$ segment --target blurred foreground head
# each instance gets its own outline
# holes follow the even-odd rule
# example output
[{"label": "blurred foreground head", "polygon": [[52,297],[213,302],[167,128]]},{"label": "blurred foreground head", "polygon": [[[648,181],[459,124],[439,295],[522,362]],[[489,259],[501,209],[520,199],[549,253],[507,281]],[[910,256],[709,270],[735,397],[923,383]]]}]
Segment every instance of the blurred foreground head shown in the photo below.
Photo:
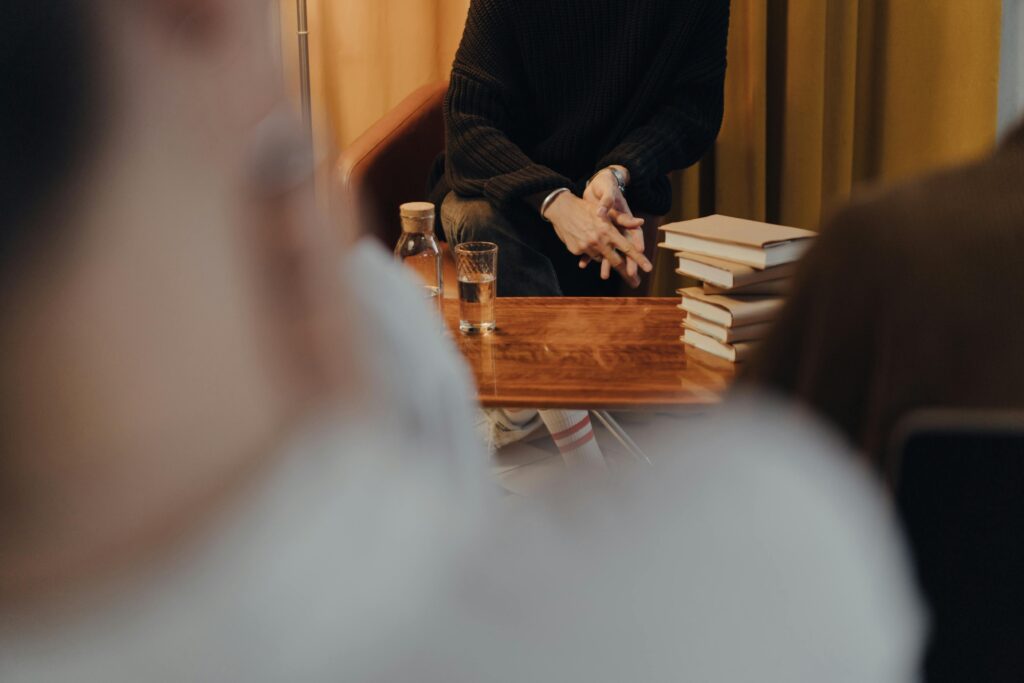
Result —
[{"label": "blurred foreground head", "polygon": [[[146,498],[146,510],[160,511],[166,503],[198,510],[241,462],[269,451],[284,430],[345,373],[336,363],[338,315],[327,289],[333,253],[326,229],[302,213],[293,136],[277,115],[283,103],[271,2],[264,0],[5,0],[0,6],[0,429],[0,554],[46,557],[46,547],[86,545],[87,529],[110,529],[110,544],[130,525],[145,527],[146,517],[131,518],[132,495]],[[132,486],[163,461],[160,491]],[[40,568],[3,562],[11,586]],[[45,564],[69,570],[80,558],[72,551]]]}]

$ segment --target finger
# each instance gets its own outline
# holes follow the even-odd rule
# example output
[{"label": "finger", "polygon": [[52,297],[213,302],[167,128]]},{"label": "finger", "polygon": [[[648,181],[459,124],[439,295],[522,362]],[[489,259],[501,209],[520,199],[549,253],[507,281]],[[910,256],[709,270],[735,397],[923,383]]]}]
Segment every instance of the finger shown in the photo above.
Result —
[{"label": "finger", "polygon": [[638,288],[641,282],[639,276],[635,275],[630,275],[628,268],[628,261],[623,261],[619,266],[614,269],[618,272],[620,276],[631,288]]},{"label": "finger", "polygon": [[610,215],[610,219],[621,229],[634,231],[641,230],[644,225],[643,219],[627,216],[629,215],[618,214],[618,216]]},{"label": "finger", "polygon": [[616,233],[611,236],[611,246],[620,251],[629,258],[633,259],[645,272],[649,273],[653,271],[653,266],[643,253],[639,250],[626,238],[620,234]]},{"label": "finger", "polygon": [[624,263],[623,258],[610,243],[605,243],[600,245],[601,256],[606,263],[610,263],[610,267],[614,268],[618,270]]},{"label": "finger", "polygon": [[612,221],[622,228],[629,229],[637,229],[645,226],[645,220],[634,216],[626,212],[613,209],[609,211],[609,215]]},{"label": "finger", "polygon": [[632,259],[627,259],[627,273],[630,279],[636,279],[638,276],[638,264]]},{"label": "finger", "polygon": [[610,276],[610,270],[614,269],[627,284],[634,288],[639,287],[639,278],[635,276],[630,276],[627,267],[627,262],[613,249],[609,249],[611,256],[606,256],[602,264],[602,279],[607,280]]},{"label": "finger", "polygon": [[579,262],[579,269],[585,269],[590,265],[592,261],[589,256],[583,256]]},{"label": "finger", "polygon": [[627,233],[627,237],[633,244],[636,249],[642,253],[645,253],[645,238],[644,233],[640,230],[632,230]]}]

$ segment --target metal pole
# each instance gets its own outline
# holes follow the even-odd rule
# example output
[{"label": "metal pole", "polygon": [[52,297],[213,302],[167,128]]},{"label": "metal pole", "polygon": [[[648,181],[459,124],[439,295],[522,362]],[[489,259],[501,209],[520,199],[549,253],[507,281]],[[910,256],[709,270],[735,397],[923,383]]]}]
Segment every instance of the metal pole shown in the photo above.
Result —
[{"label": "metal pole", "polygon": [[595,416],[600,420],[613,436],[625,449],[630,456],[637,460],[643,460],[649,465],[653,465],[652,460],[644,453],[630,436],[612,416],[608,411],[597,410],[593,411]]},{"label": "metal pole", "polygon": [[298,34],[300,77],[302,112],[302,118],[311,146],[313,139],[312,105],[311,100],[311,83],[307,0],[297,0]]}]

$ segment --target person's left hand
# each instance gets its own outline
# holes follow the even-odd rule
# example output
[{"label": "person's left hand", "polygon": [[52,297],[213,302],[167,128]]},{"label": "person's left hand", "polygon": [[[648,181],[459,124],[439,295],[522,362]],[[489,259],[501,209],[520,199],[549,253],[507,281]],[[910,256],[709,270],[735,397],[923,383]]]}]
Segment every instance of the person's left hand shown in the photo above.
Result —
[{"label": "person's left hand", "polygon": [[[615,177],[609,169],[605,169],[596,175],[587,187],[583,198],[596,209],[599,217],[607,218],[624,234],[640,253],[644,253],[645,245],[644,235],[642,229],[645,221],[634,216],[623,194]],[[638,275],[639,268],[635,261],[627,259],[628,280],[631,284],[639,282]],[[601,264],[603,280],[610,276],[611,265],[605,261]],[[580,262],[580,268],[586,268],[592,261],[585,256]]]}]

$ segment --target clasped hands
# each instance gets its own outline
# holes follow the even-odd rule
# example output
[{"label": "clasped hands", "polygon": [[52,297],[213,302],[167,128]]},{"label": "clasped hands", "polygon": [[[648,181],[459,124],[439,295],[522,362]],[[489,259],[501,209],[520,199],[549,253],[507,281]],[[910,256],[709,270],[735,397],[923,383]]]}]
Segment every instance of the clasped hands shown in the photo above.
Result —
[{"label": "clasped hands", "polygon": [[581,257],[580,268],[586,268],[593,262],[600,262],[602,279],[608,280],[614,268],[633,289],[640,285],[639,269],[650,274],[654,267],[644,254],[645,245],[643,232],[644,220],[633,215],[615,177],[608,168],[594,176],[581,199],[569,192],[560,194],[548,208],[545,216],[553,225],[558,236],[572,254]]}]

